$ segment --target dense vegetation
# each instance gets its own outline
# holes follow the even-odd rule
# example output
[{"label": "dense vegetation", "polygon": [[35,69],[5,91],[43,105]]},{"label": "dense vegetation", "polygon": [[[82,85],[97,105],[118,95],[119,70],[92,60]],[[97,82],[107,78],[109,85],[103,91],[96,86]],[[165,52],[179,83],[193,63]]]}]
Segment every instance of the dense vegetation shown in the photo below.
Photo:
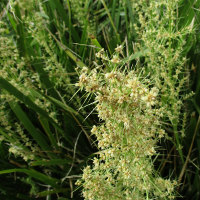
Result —
[{"label": "dense vegetation", "polygon": [[200,0],[139,0],[28,0],[2,0],[0,4],[0,188],[0,199],[10,200],[21,199],[29,200],[34,199],[58,200],[76,199],[97,200],[168,199],[187,199],[196,200],[200,199],[200,134],[199,130],[200,120],[200,82],[199,78],[200,74]]}]

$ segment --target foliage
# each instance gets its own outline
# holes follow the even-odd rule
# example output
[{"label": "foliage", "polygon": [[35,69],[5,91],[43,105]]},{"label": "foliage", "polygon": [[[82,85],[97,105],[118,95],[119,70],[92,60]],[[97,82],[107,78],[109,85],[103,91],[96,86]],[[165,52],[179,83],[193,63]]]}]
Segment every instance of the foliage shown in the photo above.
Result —
[{"label": "foliage", "polygon": [[[167,198],[174,196],[174,186],[177,179],[178,185],[175,189],[176,196],[182,196],[186,199],[199,199],[200,193],[199,161],[200,146],[199,131],[200,115],[199,92],[199,30],[199,0],[152,1],[118,0],[85,0],[50,0],[46,1],[38,0],[8,0],[0,3],[0,78],[0,174],[1,178],[0,189],[0,198],[8,199],[82,199],[81,190],[87,199],[112,199],[134,199],[138,198],[142,199]],[[73,184],[82,176],[83,189]],[[90,190],[95,182],[100,185]],[[95,103],[98,117],[94,110]],[[84,87],[88,93],[83,92]],[[132,91],[133,87],[138,90]]]}]

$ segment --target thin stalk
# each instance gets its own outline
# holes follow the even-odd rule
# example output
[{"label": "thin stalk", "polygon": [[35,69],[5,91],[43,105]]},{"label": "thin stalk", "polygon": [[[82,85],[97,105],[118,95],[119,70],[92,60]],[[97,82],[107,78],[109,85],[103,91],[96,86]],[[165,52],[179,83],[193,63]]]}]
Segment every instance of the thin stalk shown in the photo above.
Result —
[{"label": "thin stalk", "polygon": [[116,35],[119,43],[121,43],[121,41],[118,33],[113,21],[108,8],[106,5],[105,1],[103,0],[101,0],[102,3],[105,9],[110,21]]},{"label": "thin stalk", "polygon": [[71,20],[71,9],[69,0],[67,0],[67,4],[69,15],[69,44],[71,48],[72,40],[72,35],[71,32],[72,34],[71,29],[72,25]]},{"label": "thin stalk", "polygon": [[176,141],[177,148],[181,159],[182,163],[184,163],[183,153],[181,149],[181,145],[180,142],[177,128],[177,124],[173,125],[173,128]]},{"label": "thin stalk", "polygon": [[189,160],[192,150],[194,143],[194,141],[198,131],[200,123],[200,117],[199,115],[198,119],[194,134],[192,140],[189,150],[187,155],[186,160],[184,164],[178,179],[178,183],[180,184],[183,176],[185,172],[187,165],[189,161]]}]

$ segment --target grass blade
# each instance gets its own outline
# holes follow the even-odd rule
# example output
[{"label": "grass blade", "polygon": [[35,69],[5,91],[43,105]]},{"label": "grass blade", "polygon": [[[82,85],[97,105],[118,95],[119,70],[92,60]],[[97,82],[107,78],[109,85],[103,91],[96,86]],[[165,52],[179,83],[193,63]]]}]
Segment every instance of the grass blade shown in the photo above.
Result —
[{"label": "grass blade", "polygon": [[44,184],[48,184],[52,186],[53,187],[58,188],[60,187],[56,184],[59,183],[59,180],[56,179],[48,176],[37,171],[32,169],[20,169],[14,168],[16,169],[12,169],[4,170],[0,171],[0,175],[2,174],[6,174],[16,172],[24,173],[31,177],[32,177],[44,183]]},{"label": "grass blade", "polygon": [[65,159],[51,159],[53,160],[49,160],[41,161],[43,160],[35,161],[31,162],[30,165],[33,166],[45,166],[60,165],[71,164],[71,160]]},{"label": "grass blade", "polygon": [[21,122],[33,138],[39,145],[42,149],[44,151],[46,151],[51,150],[51,149],[47,142],[47,138],[45,138],[43,134],[37,129],[35,128],[31,121],[25,113],[21,108],[19,104],[18,103],[10,102],[9,103],[9,104],[11,108],[17,117]]}]

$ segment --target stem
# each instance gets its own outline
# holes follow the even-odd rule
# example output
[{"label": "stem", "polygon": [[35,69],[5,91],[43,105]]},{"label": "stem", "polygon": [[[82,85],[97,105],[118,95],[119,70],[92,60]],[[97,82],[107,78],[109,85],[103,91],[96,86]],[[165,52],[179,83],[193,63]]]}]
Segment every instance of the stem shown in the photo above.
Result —
[{"label": "stem", "polygon": [[106,5],[105,1],[103,0],[101,0],[102,3],[106,11],[112,26],[117,37],[119,43],[121,43],[119,35],[113,21],[107,6]]},{"label": "stem", "polygon": [[185,172],[187,165],[189,161],[189,158],[191,154],[195,138],[197,134],[198,128],[199,130],[200,120],[200,116],[199,116],[195,130],[192,140],[189,150],[187,155],[186,160],[184,164],[178,179],[178,183],[180,183]]},{"label": "stem", "polygon": [[174,126],[173,124],[173,128],[176,141],[176,147],[179,153],[182,163],[184,163],[183,153],[180,147],[181,147],[181,146],[178,133],[177,127],[177,123],[176,122]]}]

